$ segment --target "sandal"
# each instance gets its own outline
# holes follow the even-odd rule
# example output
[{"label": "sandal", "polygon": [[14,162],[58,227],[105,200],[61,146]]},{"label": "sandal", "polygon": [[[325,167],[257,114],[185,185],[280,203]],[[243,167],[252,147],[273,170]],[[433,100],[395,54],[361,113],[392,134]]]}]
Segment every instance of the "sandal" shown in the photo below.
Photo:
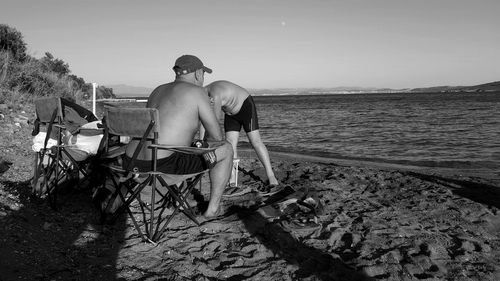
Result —
[{"label": "sandal", "polygon": [[283,190],[284,188],[283,186],[279,185],[271,185],[265,184],[267,185],[261,185],[257,187],[257,189],[258,193],[262,196],[270,196],[275,194]]},{"label": "sandal", "polygon": [[241,188],[233,186],[228,186],[224,191],[223,195],[221,196],[226,197],[234,197],[243,195],[247,193],[251,192],[251,190],[249,187]]}]

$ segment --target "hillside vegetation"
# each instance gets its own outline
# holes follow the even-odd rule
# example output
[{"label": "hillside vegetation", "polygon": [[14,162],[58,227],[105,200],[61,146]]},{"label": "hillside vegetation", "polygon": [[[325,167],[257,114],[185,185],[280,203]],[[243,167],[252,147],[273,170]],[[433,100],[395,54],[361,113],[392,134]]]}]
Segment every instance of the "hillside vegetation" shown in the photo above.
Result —
[{"label": "hillside vegetation", "polygon": [[500,81],[495,81],[497,82],[493,82],[482,84],[471,86],[443,86],[424,88],[416,88],[411,90],[411,92],[500,92]]},{"label": "hillside vegetation", "polygon": [[[92,86],[82,78],[72,74],[69,65],[62,60],[55,57],[50,53],[46,52],[43,58],[36,58],[27,53],[27,46],[23,39],[23,35],[14,28],[4,24],[0,24],[0,104],[5,104],[12,108],[21,107],[28,102],[32,102],[36,98],[52,96],[63,97],[79,102],[91,98]],[[112,89],[103,87],[99,87],[97,93],[100,98],[107,98],[114,97]]]}]

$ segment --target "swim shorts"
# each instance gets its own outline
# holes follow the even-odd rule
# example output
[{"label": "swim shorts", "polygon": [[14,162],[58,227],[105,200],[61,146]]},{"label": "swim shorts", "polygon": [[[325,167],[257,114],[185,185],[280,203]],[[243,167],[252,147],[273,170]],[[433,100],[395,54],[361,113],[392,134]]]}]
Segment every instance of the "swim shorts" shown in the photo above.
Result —
[{"label": "swim shorts", "polygon": [[[205,170],[211,168],[211,166],[205,159],[202,155],[197,155],[175,152],[168,157],[162,158],[157,160],[157,171],[169,174],[183,175],[184,174],[192,174],[204,171]],[[138,160],[136,159],[133,164],[133,168],[137,168],[141,172],[147,172],[152,170],[152,161],[144,160]],[[123,160],[123,168],[125,168],[131,160],[131,158],[125,155]]]},{"label": "swim shorts", "polygon": [[256,108],[252,96],[249,95],[245,101],[244,101],[240,110],[237,114],[233,115],[229,115],[225,114],[224,121],[224,127],[225,131],[235,131],[239,132],[242,126],[247,133],[259,129],[257,114]]}]

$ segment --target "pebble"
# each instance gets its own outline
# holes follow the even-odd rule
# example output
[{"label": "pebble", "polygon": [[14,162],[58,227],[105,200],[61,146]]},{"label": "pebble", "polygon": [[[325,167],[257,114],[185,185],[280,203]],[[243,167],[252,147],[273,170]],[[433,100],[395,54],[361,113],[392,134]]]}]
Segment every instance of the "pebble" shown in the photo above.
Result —
[{"label": "pebble", "polygon": [[470,241],[466,241],[462,242],[462,249],[463,249],[468,252],[472,252],[476,249],[475,248],[474,244]]},{"label": "pebble", "polygon": [[486,253],[490,253],[492,249],[490,245],[486,244],[483,244],[482,247],[482,252]]},{"label": "pebble", "polygon": [[434,260],[444,260],[449,259],[448,251],[447,250],[444,246],[437,243],[430,243],[428,246],[428,248],[430,252],[430,258]]},{"label": "pebble", "polygon": [[18,126],[17,124],[21,125],[25,125],[27,126],[29,125],[28,118],[23,116],[21,116],[13,118],[14,123],[15,121],[16,126]]},{"label": "pebble", "polygon": [[404,267],[411,275],[414,275],[423,273],[424,271],[421,267],[414,264],[405,264]]}]

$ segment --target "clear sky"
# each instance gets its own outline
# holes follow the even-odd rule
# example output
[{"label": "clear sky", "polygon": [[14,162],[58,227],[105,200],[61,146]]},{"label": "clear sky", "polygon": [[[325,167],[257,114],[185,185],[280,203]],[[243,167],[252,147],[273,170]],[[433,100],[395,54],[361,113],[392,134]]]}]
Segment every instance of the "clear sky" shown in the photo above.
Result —
[{"label": "clear sky", "polygon": [[68,63],[73,74],[100,85],[123,84],[134,86],[151,87],[173,80],[174,75],[171,69],[176,58],[184,54],[195,54],[215,72],[206,76],[205,81],[229,80],[249,88],[335,87],[346,86],[408,88],[447,85],[473,85],[500,80],[500,0],[215,0],[151,1],[117,0],[0,0],[0,22],[15,28],[23,34],[31,55],[40,58],[47,52]]}]

